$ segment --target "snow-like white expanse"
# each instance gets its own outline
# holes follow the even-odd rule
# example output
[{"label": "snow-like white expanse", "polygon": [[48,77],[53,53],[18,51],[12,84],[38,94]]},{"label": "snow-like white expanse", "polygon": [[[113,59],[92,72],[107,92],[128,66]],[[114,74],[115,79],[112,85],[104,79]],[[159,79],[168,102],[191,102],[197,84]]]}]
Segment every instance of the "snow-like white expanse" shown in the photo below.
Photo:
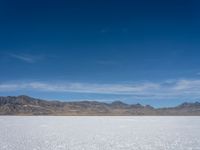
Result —
[{"label": "snow-like white expanse", "polygon": [[50,117],[46,116],[34,117],[12,117],[2,116],[0,119],[0,150],[200,150],[200,117]]}]

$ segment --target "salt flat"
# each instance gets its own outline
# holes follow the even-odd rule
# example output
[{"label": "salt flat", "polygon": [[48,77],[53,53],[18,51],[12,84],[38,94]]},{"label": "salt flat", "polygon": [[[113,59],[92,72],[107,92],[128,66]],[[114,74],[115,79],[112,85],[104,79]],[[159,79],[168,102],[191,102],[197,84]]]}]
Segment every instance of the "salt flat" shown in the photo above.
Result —
[{"label": "salt flat", "polygon": [[21,117],[2,116],[0,119],[0,150],[200,150],[200,117],[61,117],[37,116]]}]

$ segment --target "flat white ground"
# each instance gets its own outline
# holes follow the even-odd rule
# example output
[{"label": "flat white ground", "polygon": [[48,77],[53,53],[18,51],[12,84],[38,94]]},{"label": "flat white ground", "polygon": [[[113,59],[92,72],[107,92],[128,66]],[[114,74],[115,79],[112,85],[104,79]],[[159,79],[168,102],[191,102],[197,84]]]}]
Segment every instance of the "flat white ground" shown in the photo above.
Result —
[{"label": "flat white ground", "polygon": [[0,150],[200,150],[200,117],[49,117],[45,116],[35,117],[12,117],[2,116],[0,119]]}]

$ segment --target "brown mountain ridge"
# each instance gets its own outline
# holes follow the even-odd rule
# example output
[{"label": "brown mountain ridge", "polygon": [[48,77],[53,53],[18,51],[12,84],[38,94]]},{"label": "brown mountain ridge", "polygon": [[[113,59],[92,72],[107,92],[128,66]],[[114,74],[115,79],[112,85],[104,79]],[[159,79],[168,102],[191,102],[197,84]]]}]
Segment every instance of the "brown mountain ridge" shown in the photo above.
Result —
[{"label": "brown mountain ridge", "polygon": [[52,115],[59,116],[57,115],[66,116],[200,116],[200,102],[190,103],[184,103],[175,107],[163,108],[155,108],[149,105],[144,106],[140,104],[127,104],[120,101],[115,101],[111,103],[107,103],[94,101],[86,101],[72,102],[50,101],[33,98],[28,96],[23,95],[21,96],[14,96],[0,97],[0,115]]}]

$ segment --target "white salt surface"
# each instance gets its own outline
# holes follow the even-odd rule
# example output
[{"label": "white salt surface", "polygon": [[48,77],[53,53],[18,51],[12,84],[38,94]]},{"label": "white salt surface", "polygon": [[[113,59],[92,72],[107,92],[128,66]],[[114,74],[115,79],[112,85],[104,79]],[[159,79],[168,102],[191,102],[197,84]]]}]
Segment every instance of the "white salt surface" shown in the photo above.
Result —
[{"label": "white salt surface", "polygon": [[200,117],[49,117],[45,116],[35,117],[14,117],[2,116],[0,119],[0,150],[200,150]]}]

